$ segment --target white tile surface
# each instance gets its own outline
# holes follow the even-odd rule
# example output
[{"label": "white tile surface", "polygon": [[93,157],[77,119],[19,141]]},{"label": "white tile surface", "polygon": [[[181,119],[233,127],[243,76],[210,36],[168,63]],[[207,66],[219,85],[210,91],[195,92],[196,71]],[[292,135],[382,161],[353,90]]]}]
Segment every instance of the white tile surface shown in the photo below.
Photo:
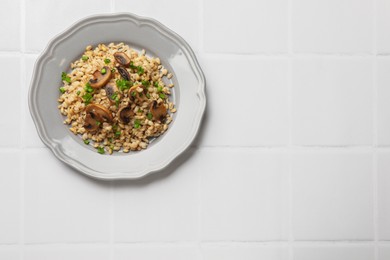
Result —
[{"label": "white tile surface", "polygon": [[108,242],[109,238],[109,203],[108,182],[99,182],[83,176],[66,166],[55,158],[48,149],[31,149],[26,154],[26,164],[25,168],[28,172],[25,175],[25,241],[28,243],[59,242]]},{"label": "white tile surface", "polygon": [[372,157],[370,153],[356,152],[345,152],[341,153],[331,152],[303,152],[293,156],[292,172],[293,194],[293,232],[295,240],[368,240],[373,239],[373,186]]},{"label": "white tile surface", "polygon": [[18,248],[9,248],[5,247],[7,248],[0,248],[0,259],[9,260],[20,260],[20,250],[19,252]]},{"label": "white tile surface", "polygon": [[26,28],[26,49],[29,51],[41,51],[47,45],[49,40],[64,30],[77,21],[89,15],[101,13],[110,13],[110,5],[109,1],[101,0],[86,0],[82,1],[74,0],[61,1],[41,0],[34,0],[36,1],[27,0],[26,3]]},{"label": "white tile surface", "polygon": [[379,246],[378,255],[378,260],[386,260],[390,259],[390,246]]},{"label": "white tile surface", "polygon": [[367,145],[372,143],[372,127],[373,85],[372,60],[367,58],[353,58],[349,59],[339,58],[303,58],[294,60],[293,69],[293,143],[297,145],[334,146],[357,145]]},{"label": "white tile surface", "polygon": [[203,23],[204,31],[204,47],[206,52],[231,53],[252,53],[281,52],[287,52],[288,34],[288,4],[287,0],[275,0],[271,1],[261,0],[242,0],[238,5],[236,1],[230,0],[222,2],[215,0],[204,1],[204,19]]},{"label": "white tile surface", "polygon": [[168,173],[161,175],[165,177],[160,180],[150,182],[147,180],[136,182],[118,182],[115,188],[114,207],[114,238],[116,242],[163,241],[192,241],[197,239],[198,207],[198,203],[199,171],[196,166],[196,161],[199,156],[196,152],[182,167],[170,174]]},{"label": "white tile surface", "polygon": [[27,104],[28,100],[28,94],[34,65],[38,55],[30,55],[25,58],[26,62],[25,69],[25,82],[23,90],[23,94],[24,98],[23,99],[25,103],[24,112],[25,116],[24,121],[25,126],[23,131],[24,145],[27,147],[46,147],[40,139],[37,133],[36,128],[30,114],[29,109]]},{"label": "white tile surface", "polygon": [[388,101],[390,98],[390,73],[389,75],[390,67],[390,58],[381,58],[377,60],[377,73],[376,78],[377,76],[377,93],[378,91],[377,97],[378,101],[377,106],[377,112],[378,138],[377,143],[381,146],[386,146],[390,145],[390,104]]},{"label": "white tile surface", "polygon": [[114,250],[114,255],[113,260],[184,260],[182,259],[191,260],[200,260],[200,254],[197,249],[197,247],[191,246],[146,246],[117,246]]},{"label": "white tile surface", "polygon": [[264,259],[271,260],[288,260],[288,251],[287,247],[271,246],[256,246],[252,245],[236,246],[210,246],[202,247],[203,260],[235,260],[239,259],[252,260]]},{"label": "white tile surface", "polygon": [[201,235],[204,240],[225,240],[256,241],[283,240],[287,238],[287,156],[279,153],[263,153],[253,149],[248,150],[244,149],[227,150],[219,149],[206,149],[201,152],[200,160],[204,166],[199,170],[202,174],[201,194],[202,216]]},{"label": "white tile surface", "polygon": [[[0,103],[0,111],[12,111],[9,113],[3,113],[2,117],[0,121],[0,146],[5,147],[14,147],[19,146],[20,142],[20,99],[21,87],[20,72],[21,62],[19,56],[9,55],[0,55],[0,67],[1,75],[3,75],[3,95],[7,95],[5,96]],[[7,90],[6,86],[12,87]]]},{"label": "white tile surface", "polygon": [[109,252],[109,248],[102,246],[54,246],[50,247],[46,246],[40,247],[30,247],[24,250],[24,260],[70,260],[68,259],[76,260],[84,260],[88,259],[101,260],[110,260]]},{"label": "white tile surface", "polygon": [[0,208],[1,206],[0,215],[0,244],[18,243],[19,239],[19,235],[20,231],[19,227],[20,215],[20,169],[21,171],[20,162],[20,156],[19,152],[8,152],[0,151],[0,158],[1,171],[0,178]]},{"label": "white tile surface", "polygon": [[384,240],[390,240],[390,152],[383,152],[378,154],[377,158],[378,180],[378,233],[379,239]]},{"label": "white tile surface", "polygon": [[139,1],[117,0],[115,2],[115,12],[129,12],[143,16],[150,17],[158,20],[166,26],[176,32],[186,40],[195,51],[197,51],[199,47],[199,23],[200,1],[184,0],[163,0],[157,1],[149,0]]},{"label": "white tile surface", "polygon": [[377,50],[378,53],[390,53],[390,36],[388,32],[389,32],[390,28],[390,16],[388,15],[390,11],[390,2],[386,0],[375,0],[376,2],[376,26],[377,30],[376,34]]},{"label": "white tile surface", "polygon": [[374,29],[373,10],[374,6],[372,0],[357,0],[353,1],[345,0],[329,0],[325,1],[319,0],[294,0],[292,3],[293,50],[299,52],[343,53],[363,52],[367,53],[372,52],[373,44],[373,27]]},{"label": "white tile surface", "polygon": [[21,45],[20,42],[20,25],[21,15],[20,11],[21,9],[20,5],[21,0],[3,0],[1,5],[0,12],[0,18],[2,22],[2,26],[0,28],[0,35],[3,35],[0,38],[0,51],[11,51],[20,50]]},{"label": "white tile surface", "polygon": [[294,249],[294,260],[344,260],[348,259],[359,260],[371,260],[375,259],[374,248],[373,246],[299,246]]},{"label": "white tile surface", "polygon": [[[60,260],[64,259],[131,260],[220,260],[303,260],[390,260],[390,202],[389,198],[390,144],[390,75],[390,21],[388,0],[245,0],[241,1],[193,0],[163,0],[159,1],[111,0],[60,1],[38,0],[3,0],[0,11],[0,69],[3,80],[0,125],[0,260]],[[181,35],[196,52],[207,81],[207,114],[194,148],[164,171],[138,181],[118,181],[115,185],[88,179],[58,161],[43,145],[38,137],[28,111],[27,96],[34,61],[50,39],[79,19],[89,15],[114,12],[129,12],[156,19]]]},{"label": "white tile surface", "polygon": [[[208,99],[207,118],[205,122],[203,133],[198,141],[198,145],[209,145],[266,146],[279,146],[286,145],[288,141],[288,71],[287,59],[262,59],[242,58],[238,59],[210,57],[200,57],[208,81],[207,86],[207,95]],[[232,64],[239,70],[245,70],[246,77],[230,77],[225,75],[232,69]]]}]

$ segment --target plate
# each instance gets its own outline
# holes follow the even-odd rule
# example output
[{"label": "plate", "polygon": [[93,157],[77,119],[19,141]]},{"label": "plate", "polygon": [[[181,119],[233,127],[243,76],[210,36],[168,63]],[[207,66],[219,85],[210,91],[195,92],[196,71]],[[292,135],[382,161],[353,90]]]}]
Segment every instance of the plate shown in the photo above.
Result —
[{"label": "plate", "polygon": [[[135,179],[161,170],[170,164],[174,159],[188,148],[194,139],[200,127],[206,104],[205,87],[205,79],[194,53],[188,44],[177,34],[154,19],[147,18],[127,13],[95,15],[79,21],[50,41],[48,45],[38,59],[35,65],[29,92],[29,108],[39,136],[45,145],[49,147],[58,159],[81,172],[89,176],[101,179]],[[100,155],[91,147],[83,144],[81,138],[70,132],[68,125],[63,124],[64,118],[57,108],[62,71],[68,71],[70,63],[80,57],[87,45],[95,46],[100,43],[109,43],[112,42],[123,42],[136,50],[145,49],[148,55],[159,57],[162,63],[174,76],[173,100],[177,108],[173,121],[165,133],[150,144],[148,148],[142,151],[126,153],[115,153],[111,155]]]}]

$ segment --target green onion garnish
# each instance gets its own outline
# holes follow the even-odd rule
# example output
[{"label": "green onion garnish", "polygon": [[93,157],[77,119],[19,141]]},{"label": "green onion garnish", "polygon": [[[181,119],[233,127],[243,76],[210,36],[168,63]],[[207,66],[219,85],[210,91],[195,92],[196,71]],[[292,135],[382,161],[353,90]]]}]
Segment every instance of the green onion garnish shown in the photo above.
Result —
[{"label": "green onion garnish", "polygon": [[117,87],[122,91],[123,91],[130,88],[133,84],[131,81],[129,81],[122,79],[118,79],[116,82]]},{"label": "green onion garnish", "polygon": [[141,123],[140,122],[137,118],[134,123],[134,128],[140,128]]},{"label": "green onion garnish", "polygon": [[66,74],[68,73],[62,72],[61,76],[63,81],[68,82],[66,83],[71,83],[71,78]]},{"label": "green onion garnish", "polygon": [[153,116],[151,112],[148,112],[147,117],[149,120],[152,120]]}]

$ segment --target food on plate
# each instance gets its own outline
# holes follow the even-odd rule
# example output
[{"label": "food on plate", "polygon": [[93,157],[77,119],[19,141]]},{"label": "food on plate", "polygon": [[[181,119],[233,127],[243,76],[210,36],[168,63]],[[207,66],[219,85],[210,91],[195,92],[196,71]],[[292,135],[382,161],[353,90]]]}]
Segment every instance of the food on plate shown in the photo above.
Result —
[{"label": "food on plate", "polygon": [[176,112],[175,104],[170,100],[172,83],[166,83],[174,76],[161,63],[159,58],[146,56],[144,49],[140,53],[123,43],[111,43],[107,45],[99,44],[95,49],[88,45],[82,57],[71,64],[71,72],[67,73],[63,72],[62,77],[63,84],[60,88],[61,95],[58,100],[58,107],[62,115],[66,117],[64,123],[70,125],[70,129],[75,135],[80,135],[86,145],[92,145],[102,154],[107,153],[111,154],[115,151],[122,151],[126,153],[130,151],[138,151],[147,148],[152,139],[161,135],[165,132],[172,121],[172,113]]}]

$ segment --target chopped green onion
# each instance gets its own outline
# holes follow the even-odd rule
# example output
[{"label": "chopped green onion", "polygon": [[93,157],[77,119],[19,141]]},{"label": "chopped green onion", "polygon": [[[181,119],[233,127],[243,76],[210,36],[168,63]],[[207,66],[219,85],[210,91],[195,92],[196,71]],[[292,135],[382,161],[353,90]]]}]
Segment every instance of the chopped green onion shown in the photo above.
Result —
[{"label": "chopped green onion", "polygon": [[105,152],[104,147],[99,147],[98,146],[97,151],[99,154],[104,154]]},{"label": "chopped green onion", "polygon": [[83,54],[82,59],[84,61],[86,61],[90,58],[88,56],[84,55]]},{"label": "chopped green onion", "polygon": [[113,137],[109,138],[109,142],[112,143],[113,142],[113,138],[111,138]]},{"label": "chopped green onion", "polygon": [[66,91],[64,87],[62,87],[59,89],[61,93],[65,93]]},{"label": "chopped green onion", "polygon": [[82,92],[78,91],[76,93],[77,95],[81,95],[79,94]]},{"label": "chopped green onion", "polygon": [[145,87],[149,87],[150,86],[150,82],[145,80],[142,80],[142,85],[147,86]]},{"label": "chopped green onion", "polygon": [[148,93],[147,92],[146,97],[150,99],[150,94]]},{"label": "chopped green onion", "polygon": [[121,131],[120,130],[116,130],[118,131],[115,131],[115,136],[118,137],[121,135]]},{"label": "chopped green onion", "polygon": [[90,142],[88,139],[86,140],[84,140],[84,144],[88,145]]},{"label": "chopped green onion", "polygon": [[137,118],[134,123],[134,128],[140,128],[141,123],[140,122]]},{"label": "chopped green onion", "polygon": [[148,112],[147,117],[149,120],[152,120],[153,116],[151,112]]},{"label": "chopped green onion", "polygon": [[84,101],[87,106],[91,101],[93,97],[91,93],[87,93],[83,95],[82,98]]},{"label": "chopped green onion", "polygon": [[71,83],[71,78],[66,74],[68,73],[62,72],[61,76],[63,81],[68,82],[66,83]]},{"label": "chopped green onion", "polygon": [[116,100],[117,96],[118,98],[118,93],[116,92],[114,93],[109,97],[113,100]]},{"label": "chopped green onion", "polygon": [[137,74],[141,75],[142,73],[143,75],[144,71],[143,67],[139,66],[135,66],[132,61],[131,63],[130,61],[130,63],[129,67],[132,69],[133,69],[137,70]]},{"label": "chopped green onion", "polygon": [[157,89],[158,92],[162,92],[163,88],[162,86],[158,86]]},{"label": "chopped green onion", "polygon": [[104,58],[104,63],[107,64],[108,64],[112,61],[110,59],[106,58],[105,60]]},{"label": "chopped green onion", "polygon": [[117,70],[114,68],[112,68],[111,71],[113,73]]},{"label": "chopped green onion", "polygon": [[157,80],[155,83],[154,81],[154,86],[157,88],[159,86]]},{"label": "chopped green onion", "polygon": [[101,71],[102,74],[106,74],[106,68],[102,68]]},{"label": "chopped green onion", "polygon": [[165,94],[161,93],[160,92],[159,96],[161,99],[165,99],[166,98]]},{"label": "chopped green onion", "polygon": [[130,88],[133,84],[131,81],[129,81],[122,79],[118,79],[116,82],[117,87],[122,91],[123,91]]},{"label": "chopped green onion", "polygon": [[138,67],[134,65],[133,62],[130,62],[129,66],[131,69],[135,69]]},{"label": "chopped green onion", "polygon": [[94,90],[91,86],[89,82],[87,82],[84,88],[84,90],[88,93],[92,93]]},{"label": "chopped green onion", "polygon": [[134,91],[130,94],[134,97],[136,96],[136,91]]},{"label": "chopped green onion", "polygon": [[143,67],[139,66],[137,68],[137,74],[141,75],[145,72],[144,71]]},{"label": "chopped green onion", "polygon": [[100,126],[101,124],[101,122],[100,121],[96,121],[96,125]]}]

